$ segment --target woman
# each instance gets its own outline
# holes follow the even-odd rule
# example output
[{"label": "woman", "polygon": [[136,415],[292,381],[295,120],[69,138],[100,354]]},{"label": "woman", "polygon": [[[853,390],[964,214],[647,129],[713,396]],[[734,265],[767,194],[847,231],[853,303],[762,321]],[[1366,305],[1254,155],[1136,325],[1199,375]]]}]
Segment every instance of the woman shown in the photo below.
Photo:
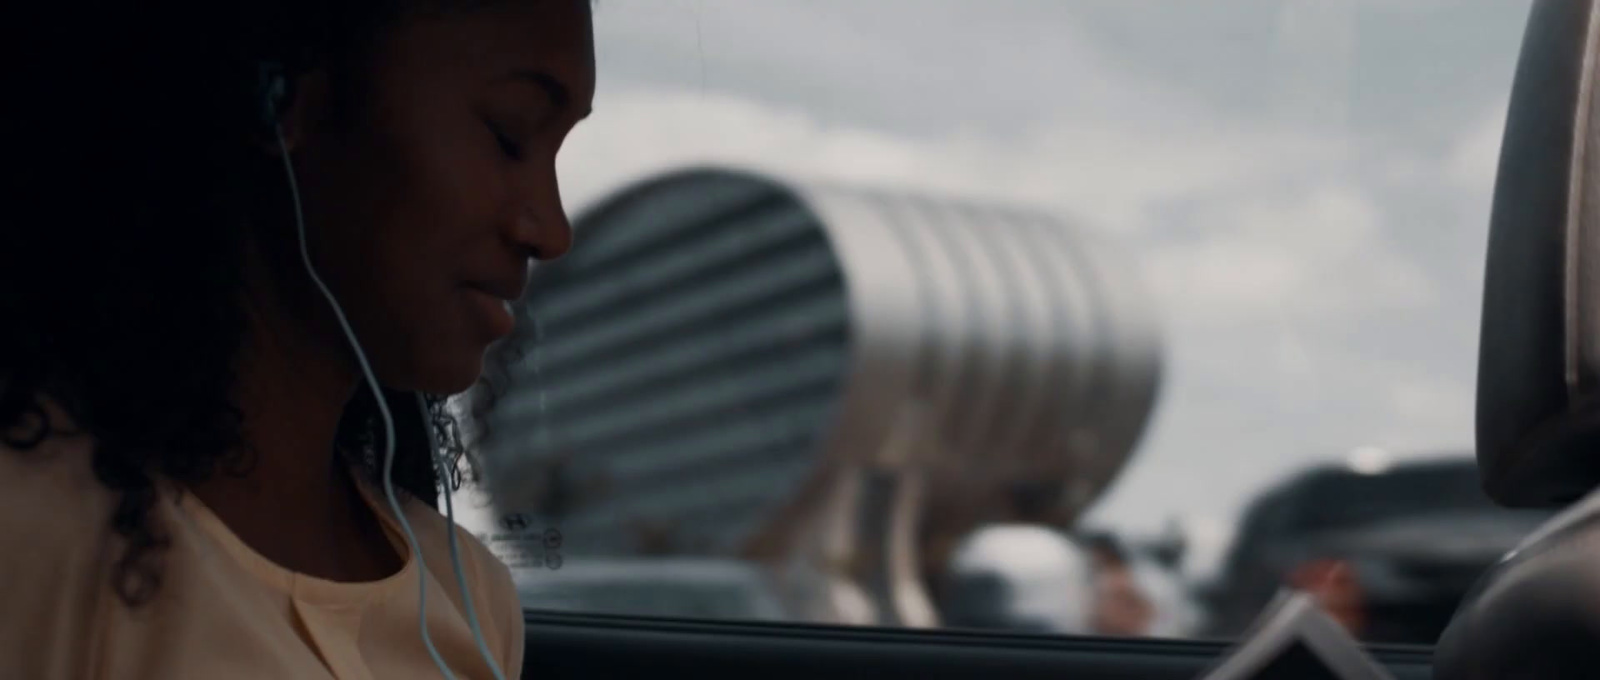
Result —
[{"label": "woman", "polygon": [[[43,46],[9,82],[7,157],[19,176],[6,183],[6,224],[0,228],[0,647],[0,678],[441,678],[438,661],[460,679],[520,676],[523,620],[508,570],[465,532],[458,532],[464,589],[456,587],[448,523],[431,506],[459,475],[435,475],[430,443],[457,460],[461,449],[440,395],[461,393],[479,378],[486,349],[512,329],[506,302],[520,296],[530,260],[559,257],[571,244],[556,185],[554,158],[566,134],[587,114],[595,83],[589,3],[576,0],[482,2],[261,0],[237,3],[111,3],[33,22]],[[366,359],[396,422],[392,443],[361,365]],[[387,501],[381,473],[388,445],[394,446],[398,515]],[[324,282],[360,345],[353,345],[311,271]],[[425,424],[416,395],[428,395]]]}]

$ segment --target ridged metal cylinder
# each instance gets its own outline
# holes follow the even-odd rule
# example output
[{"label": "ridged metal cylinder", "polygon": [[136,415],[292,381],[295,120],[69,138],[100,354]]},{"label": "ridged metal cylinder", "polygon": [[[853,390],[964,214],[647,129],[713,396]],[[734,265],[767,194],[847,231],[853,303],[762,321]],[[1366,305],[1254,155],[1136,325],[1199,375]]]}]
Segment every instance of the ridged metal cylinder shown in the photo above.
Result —
[{"label": "ridged metal cylinder", "polygon": [[[644,180],[609,196],[576,220],[577,245],[568,257],[536,270],[514,346],[520,353],[490,420],[492,433],[482,456],[503,502],[555,516],[573,554],[733,553],[845,465],[937,471],[962,480],[963,491],[1050,479],[1062,484],[1069,515],[1091,502],[1129,458],[1151,410],[1160,373],[1158,331],[1135,265],[1091,235],[1046,212],[800,181],[730,168],[684,169]],[[896,453],[890,443],[909,422],[918,430],[916,451]],[[940,503],[936,480],[928,502]]]}]

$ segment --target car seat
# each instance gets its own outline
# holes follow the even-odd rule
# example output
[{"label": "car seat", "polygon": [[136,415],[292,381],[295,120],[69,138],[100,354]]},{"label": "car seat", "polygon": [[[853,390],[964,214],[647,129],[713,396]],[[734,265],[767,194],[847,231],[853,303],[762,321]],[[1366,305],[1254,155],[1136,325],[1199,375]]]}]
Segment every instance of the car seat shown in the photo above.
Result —
[{"label": "car seat", "polygon": [[1501,504],[1514,507],[1567,506],[1491,569],[1462,603],[1435,650],[1434,672],[1439,680],[1600,677],[1600,491],[1600,380],[1600,184],[1600,123],[1595,63],[1600,25],[1595,0],[1534,0],[1527,24],[1508,111],[1494,193],[1482,318],[1476,418],[1478,463],[1486,492]]}]

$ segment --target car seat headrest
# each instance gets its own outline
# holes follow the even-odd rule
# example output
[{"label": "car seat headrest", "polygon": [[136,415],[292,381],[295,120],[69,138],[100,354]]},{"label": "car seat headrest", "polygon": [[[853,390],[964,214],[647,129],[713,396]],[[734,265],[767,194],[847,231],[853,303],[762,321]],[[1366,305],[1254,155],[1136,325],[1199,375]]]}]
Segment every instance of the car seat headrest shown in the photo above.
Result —
[{"label": "car seat headrest", "polygon": [[1596,3],[1592,0],[1535,0],[1529,17],[1511,96],[1493,198],[1481,331],[1476,420],[1478,461],[1487,493],[1500,503],[1513,506],[1560,505],[1576,499],[1600,483],[1600,304],[1600,152],[1596,78]]}]

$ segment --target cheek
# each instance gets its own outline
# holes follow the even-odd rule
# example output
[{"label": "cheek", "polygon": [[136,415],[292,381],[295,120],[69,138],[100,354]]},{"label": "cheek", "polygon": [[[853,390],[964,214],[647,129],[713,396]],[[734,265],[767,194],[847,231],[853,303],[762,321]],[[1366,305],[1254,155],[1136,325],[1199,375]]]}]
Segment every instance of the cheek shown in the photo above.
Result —
[{"label": "cheek", "polygon": [[354,133],[324,141],[306,153],[315,195],[317,264],[340,299],[370,358],[386,380],[439,390],[475,376],[482,341],[464,327],[469,314],[461,285],[498,242],[497,215],[506,195],[509,175],[487,133],[469,112],[411,98],[425,87],[386,91],[371,115],[351,127]]},{"label": "cheek", "polygon": [[456,149],[446,145],[424,144],[416,147],[388,169],[392,174],[388,189],[373,197],[372,213],[381,221],[373,225],[378,259],[370,269],[373,285],[392,298],[385,306],[395,317],[420,326],[405,329],[408,335],[434,336],[458,324],[440,316],[456,311],[458,290],[477,258],[476,254],[494,238],[494,186],[490,177]]},{"label": "cheek", "polygon": [[[461,276],[479,242],[493,237],[495,208],[503,191],[494,158],[480,150],[459,122],[449,125],[425,118],[409,124],[403,120],[376,137],[372,163],[365,171],[365,186],[358,193],[366,218],[362,218],[384,252],[383,268],[415,271],[420,276],[429,272],[443,280]],[[406,271],[391,271],[387,274],[402,279],[409,278]]]},{"label": "cheek", "polygon": [[383,204],[382,212],[425,250],[472,239],[491,227],[494,208],[503,189],[496,157],[483,150],[459,123],[455,125],[421,124],[419,129],[403,129],[387,140],[386,167],[373,169],[387,175],[389,184],[373,199]]},{"label": "cheek", "polygon": [[471,145],[441,136],[378,134],[329,167],[316,189],[318,212],[313,237],[319,272],[335,291],[371,358],[388,375],[439,373],[444,368],[427,366],[429,355],[466,355],[469,349],[460,334],[462,306],[458,288],[485,236],[492,238],[496,185],[483,160],[461,150]]}]

